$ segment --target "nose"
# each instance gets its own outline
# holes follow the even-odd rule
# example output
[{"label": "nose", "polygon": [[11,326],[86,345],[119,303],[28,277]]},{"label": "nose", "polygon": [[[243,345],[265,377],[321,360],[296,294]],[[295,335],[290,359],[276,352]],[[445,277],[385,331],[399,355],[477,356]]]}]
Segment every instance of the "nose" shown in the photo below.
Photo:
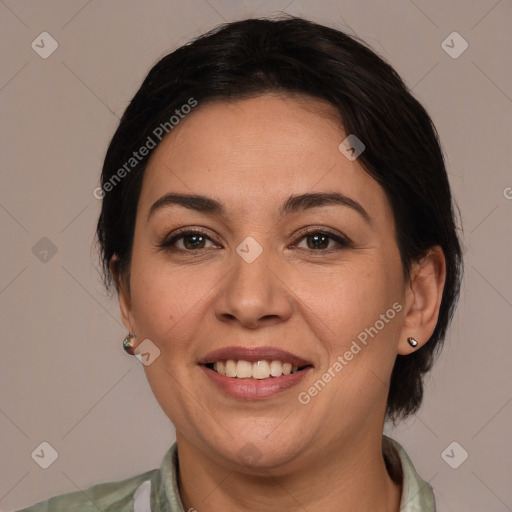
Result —
[{"label": "nose", "polygon": [[219,289],[215,307],[217,319],[223,322],[236,323],[248,329],[255,329],[262,326],[277,324],[287,320],[291,316],[293,309],[293,295],[287,283],[283,265],[279,265],[271,250],[267,248],[263,250],[255,260],[246,259],[237,252],[233,251],[231,267]]}]

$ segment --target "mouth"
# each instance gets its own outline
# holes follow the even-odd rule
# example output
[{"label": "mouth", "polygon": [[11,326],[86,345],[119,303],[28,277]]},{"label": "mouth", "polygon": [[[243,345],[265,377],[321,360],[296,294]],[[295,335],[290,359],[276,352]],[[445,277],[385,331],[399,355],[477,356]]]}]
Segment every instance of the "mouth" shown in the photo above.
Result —
[{"label": "mouth", "polygon": [[271,399],[278,396],[299,385],[315,367],[313,363],[294,354],[278,348],[265,346],[261,347],[231,346],[212,351],[198,361],[199,365],[208,381],[225,396],[229,396],[237,400],[250,401],[257,401]]},{"label": "mouth", "polygon": [[284,376],[296,374],[313,367],[312,363],[289,352],[273,347],[259,347],[255,348],[239,347],[227,347],[211,352],[198,362],[199,364],[218,374],[231,379],[252,379],[257,380],[278,379]]},{"label": "mouth", "polygon": [[221,375],[231,378],[242,379],[253,379],[262,380],[272,378],[277,378],[286,375],[294,374],[304,370],[313,365],[294,366],[289,362],[284,362],[275,359],[265,360],[265,359],[254,362],[241,359],[237,360],[233,359],[228,359],[205,364],[205,366]]}]

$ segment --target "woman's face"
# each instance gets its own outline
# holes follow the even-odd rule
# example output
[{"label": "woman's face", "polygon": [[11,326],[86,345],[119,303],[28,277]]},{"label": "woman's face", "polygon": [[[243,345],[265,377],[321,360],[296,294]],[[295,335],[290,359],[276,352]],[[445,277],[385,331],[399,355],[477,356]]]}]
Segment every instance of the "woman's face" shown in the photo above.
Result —
[{"label": "woman's face", "polygon": [[[315,99],[270,94],[247,100],[201,104],[158,145],[146,169],[137,210],[130,278],[130,296],[120,293],[124,322],[137,335],[137,344],[148,338],[161,354],[144,368],[155,397],[184,440],[223,464],[253,464],[265,468],[303,463],[373,429],[382,431],[388,386],[399,340],[403,335],[406,292],[391,207],[381,187],[365,172],[357,159],[352,161],[338,148],[346,136],[333,108]],[[265,363],[251,364],[252,360],[292,362],[293,357],[270,350],[286,351],[309,366],[295,374],[264,378],[235,378],[222,375],[201,363],[230,359],[243,360],[236,368],[263,376],[269,371]],[[206,197],[205,201],[187,207],[162,198],[171,193]],[[338,194],[338,200],[325,201],[297,197],[312,194]],[[201,230],[202,234],[178,235],[177,230]],[[222,210],[207,207],[206,200],[221,204]],[[275,363],[271,367],[278,373],[288,367]],[[209,355],[227,347],[227,352]]]}]

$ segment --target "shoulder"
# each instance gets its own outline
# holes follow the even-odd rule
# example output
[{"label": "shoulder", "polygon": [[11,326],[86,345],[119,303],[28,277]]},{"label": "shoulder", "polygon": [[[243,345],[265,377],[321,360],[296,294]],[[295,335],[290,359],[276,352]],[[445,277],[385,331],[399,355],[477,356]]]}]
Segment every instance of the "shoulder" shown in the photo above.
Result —
[{"label": "shoulder", "polygon": [[400,505],[400,512],[435,512],[436,509],[433,488],[428,482],[424,481],[418,473],[403,446],[395,440],[385,435],[383,437],[383,453],[388,471],[393,480],[402,482],[402,495]]},{"label": "shoulder", "polygon": [[159,472],[158,468],[124,480],[97,484],[83,491],[77,491],[59,495],[33,505],[17,512],[96,512],[100,510],[104,512],[133,511],[137,496],[149,503],[151,488],[155,483]]}]

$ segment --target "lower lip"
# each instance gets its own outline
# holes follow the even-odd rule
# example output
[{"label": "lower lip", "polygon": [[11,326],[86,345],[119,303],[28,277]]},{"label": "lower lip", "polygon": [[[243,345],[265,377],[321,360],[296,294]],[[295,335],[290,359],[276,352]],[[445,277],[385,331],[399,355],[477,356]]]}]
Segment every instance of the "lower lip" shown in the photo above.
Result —
[{"label": "lower lip", "polygon": [[200,366],[212,383],[219,387],[224,392],[233,397],[248,400],[254,400],[270,398],[285,390],[289,389],[302,381],[313,367],[308,367],[300,371],[293,374],[283,375],[279,377],[270,377],[265,379],[241,378],[243,379],[227,377],[201,364]]}]

